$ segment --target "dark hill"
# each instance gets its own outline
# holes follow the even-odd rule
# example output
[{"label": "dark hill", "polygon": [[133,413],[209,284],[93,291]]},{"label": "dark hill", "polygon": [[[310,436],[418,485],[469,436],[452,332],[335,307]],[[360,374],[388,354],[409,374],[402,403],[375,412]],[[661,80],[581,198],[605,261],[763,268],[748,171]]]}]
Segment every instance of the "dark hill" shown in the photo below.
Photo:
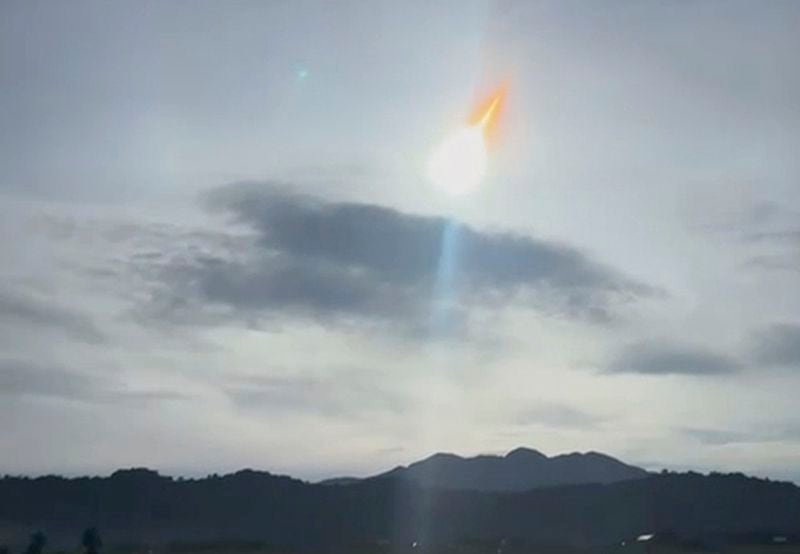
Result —
[{"label": "dark hill", "polygon": [[0,487],[0,544],[21,545],[32,530],[44,529],[53,548],[59,545],[73,547],[80,532],[88,526],[98,526],[107,544],[154,544],[170,541],[265,541],[275,545],[311,548],[364,541],[433,542],[472,539],[518,538],[533,542],[585,545],[610,544],[641,533],[668,530],[688,539],[752,533],[800,534],[800,489],[794,485],[732,475],[662,474],[610,484],[577,485],[537,489],[522,493],[494,493],[423,488],[402,478],[369,479],[347,487],[314,485],[264,472],[246,471],[194,480],[176,480],[145,470],[120,471],[107,478],[3,478]]},{"label": "dark hill", "polygon": [[503,492],[519,492],[535,488],[564,485],[598,483],[605,484],[646,477],[648,473],[644,469],[626,464],[612,457],[595,452],[567,454],[549,457],[535,450],[527,448],[517,448],[504,456],[486,455],[466,458],[453,454],[439,453],[405,467],[401,466],[381,475],[376,478],[389,476],[406,479],[422,486],[464,490],[473,490]]}]

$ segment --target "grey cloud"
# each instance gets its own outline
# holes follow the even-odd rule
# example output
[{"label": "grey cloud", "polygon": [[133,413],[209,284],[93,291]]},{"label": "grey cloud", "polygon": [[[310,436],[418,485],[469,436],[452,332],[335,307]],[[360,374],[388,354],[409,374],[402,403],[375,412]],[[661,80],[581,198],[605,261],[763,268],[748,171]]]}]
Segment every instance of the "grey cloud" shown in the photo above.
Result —
[{"label": "grey cloud", "polygon": [[759,255],[751,257],[742,264],[742,267],[752,269],[771,271],[792,271],[796,272],[800,271],[800,252],[796,255],[786,254]]},{"label": "grey cloud", "polygon": [[756,363],[764,366],[800,368],[800,324],[792,323],[779,323],[758,331],[754,334],[753,357]]},{"label": "grey cloud", "polygon": [[800,440],[800,425],[789,423],[782,423],[771,426],[767,429],[755,429],[751,428],[739,430],[732,430],[697,428],[685,428],[680,430],[683,434],[692,438],[703,444],[714,446],[721,446],[746,443],[753,444],[769,442],[794,442]]},{"label": "grey cloud", "polygon": [[374,374],[358,371],[329,371],[324,375],[301,375],[286,377],[271,376],[242,378],[235,380],[233,384],[226,387],[225,391],[233,403],[241,409],[270,413],[313,413],[335,418],[358,419],[382,413],[399,413],[407,406],[408,401],[396,391],[387,390],[380,386],[378,379]]},{"label": "grey cloud", "polygon": [[375,451],[376,454],[394,454],[404,452],[406,449],[402,446],[390,446],[388,447],[380,448]]},{"label": "grey cloud", "polygon": [[536,402],[535,405],[521,411],[517,416],[515,422],[520,425],[524,425],[541,424],[549,427],[566,428],[592,428],[597,426],[603,419],[579,409],[566,405],[558,403],[542,402]]},{"label": "grey cloud", "polygon": [[800,230],[794,230],[766,231],[748,234],[745,238],[750,242],[768,248],[770,252],[753,256],[745,262],[745,267],[773,271],[800,271]]},{"label": "grey cloud", "polygon": [[771,271],[800,271],[800,232],[795,223],[798,218],[798,212],[787,207],[773,205],[770,215],[749,228],[740,229],[740,237],[749,246],[757,250],[742,266],[748,268]]},{"label": "grey cloud", "polygon": [[21,360],[3,359],[0,363],[0,395],[15,397],[34,396],[92,403],[141,402],[174,400],[185,398],[181,394],[169,391],[149,390],[130,390],[110,380],[56,367],[47,367]]},{"label": "grey cloud", "polygon": [[720,234],[736,241],[738,246],[744,246],[748,252],[746,260],[739,266],[742,268],[769,271],[800,271],[800,231],[794,223],[798,218],[798,212],[784,205],[771,201],[754,201],[730,214],[726,214],[718,221],[713,221],[714,217],[708,214],[713,209],[706,205],[700,205],[693,208],[697,210],[695,218],[702,221],[695,227],[710,233]]},{"label": "grey cloud", "polygon": [[53,397],[65,399],[83,400],[93,397],[96,391],[96,385],[95,381],[84,375],[57,370],[46,370],[37,365],[15,360],[2,360],[0,364],[0,394],[14,396],[22,396],[27,395]]},{"label": "grey cloud", "polygon": [[21,293],[0,287],[0,318],[12,322],[21,322],[41,327],[45,327],[63,331],[69,335],[88,342],[97,342],[103,340],[103,334],[88,316],[60,306],[55,302],[42,300],[28,294]]},{"label": "grey cloud", "polygon": [[657,375],[679,374],[688,375],[713,375],[730,373],[741,369],[741,364],[736,360],[730,357],[692,345],[668,342],[644,341],[627,347],[607,365],[606,370],[613,373],[633,373]]},{"label": "grey cloud", "polygon": [[306,257],[374,274],[381,282],[414,283],[435,278],[440,265],[443,241],[452,232],[455,262],[462,278],[472,285],[500,289],[544,283],[556,289],[583,289],[641,294],[651,292],[648,287],[629,280],[594,262],[578,251],[567,246],[508,233],[481,232],[446,218],[414,215],[375,205],[351,203],[331,203],[317,199],[286,194],[265,186],[239,185],[218,190],[212,197],[214,204],[231,210],[239,219],[254,226],[262,233],[262,243],[265,247],[298,257]]},{"label": "grey cloud", "polygon": [[248,320],[298,314],[324,321],[391,323],[416,332],[430,324],[432,308],[440,301],[454,329],[468,319],[471,306],[498,306],[514,300],[547,313],[591,319],[610,318],[619,304],[659,293],[655,289],[626,277],[566,245],[508,233],[480,231],[446,218],[407,214],[377,205],[329,202],[318,198],[289,194],[269,185],[247,184],[220,188],[209,195],[208,203],[258,234],[237,250],[221,250],[215,255],[181,255],[160,266],[159,277],[164,285],[153,294],[168,311],[211,306]]},{"label": "grey cloud", "polygon": [[692,438],[703,444],[710,445],[719,446],[736,443],[753,442],[753,437],[748,433],[741,431],[735,431],[714,429],[692,428],[681,429],[683,434]]},{"label": "grey cloud", "polygon": [[[725,210],[723,206],[719,206],[719,199],[715,199],[716,203],[712,207],[705,203],[693,204],[690,208],[691,212],[690,217],[693,227],[702,231],[734,236],[738,238],[752,238],[760,233],[760,230],[778,223],[787,217],[786,210],[777,203],[766,200],[756,200],[739,209]],[[720,214],[713,213],[715,208],[724,212]]]},{"label": "grey cloud", "polygon": [[745,239],[752,241],[771,242],[799,246],[800,246],[800,230],[796,229],[783,229],[785,230],[771,231],[762,231],[746,234]]},{"label": "grey cloud", "polygon": [[767,368],[800,368],[800,324],[792,323],[778,323],[751,333],[750,346],[737,356],[728,356],[694,345],[670,342],[644,341],[630,345],[624,349],[605,366],[606,371],[613,373],[634,373],[660,375],[673,374],[698,375],[714,375],[731,373],[742,369]]}]

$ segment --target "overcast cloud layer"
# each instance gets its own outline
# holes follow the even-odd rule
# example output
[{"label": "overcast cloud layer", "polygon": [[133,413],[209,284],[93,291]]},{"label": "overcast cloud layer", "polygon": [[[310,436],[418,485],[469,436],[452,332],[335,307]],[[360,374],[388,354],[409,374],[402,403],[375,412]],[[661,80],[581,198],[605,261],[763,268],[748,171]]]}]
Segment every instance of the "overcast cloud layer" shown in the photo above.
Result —
[{"label": "overcast cloud layer", "polygon": [[[800,388],[800,160],[800,35],[800,4],[793,2],[588,2],[234,3],[110,3],[85,0],[71,3],[5,2],[0,9],[0,334],[0,450],[6,453],[0,472],[107,473],[118,467],[141,465],[189,475],[256,467],[312,478],[343,474],[372,474],[441,450],[473,454],[530,446],[548,453],[595,449],[650,468],[722,469],[799,480],[800,426],[795,394]],[[510,88],[486,180],[474,195],[452,198],[424,179],[426,157],[447,132],[459,125],[477,97],[504,79]]]}]

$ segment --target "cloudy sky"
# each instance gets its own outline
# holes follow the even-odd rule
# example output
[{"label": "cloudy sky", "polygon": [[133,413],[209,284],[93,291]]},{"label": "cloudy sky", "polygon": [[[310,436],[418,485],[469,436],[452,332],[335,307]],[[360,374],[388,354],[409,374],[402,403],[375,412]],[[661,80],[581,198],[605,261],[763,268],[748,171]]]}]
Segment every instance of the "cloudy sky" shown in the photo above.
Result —
[{"label": "cloudy sky", "polygon": [[[376,472],[439,451],[473,454],[530,446],[549,454],[596,449],[653,469],[735,470],[799,480],[800,434],[800,157],[800,3],[790,1],[596,2],[457,2],[4,2],[0,8],[0,440],[3,472],[84,474],[142,465],[188,476],[254,466],[307,478]],[[509,84],[488,174],[474,194],[452,197],[426,180],[425,167],[433,148],[463,120],[478,99],[501,81]]]}]

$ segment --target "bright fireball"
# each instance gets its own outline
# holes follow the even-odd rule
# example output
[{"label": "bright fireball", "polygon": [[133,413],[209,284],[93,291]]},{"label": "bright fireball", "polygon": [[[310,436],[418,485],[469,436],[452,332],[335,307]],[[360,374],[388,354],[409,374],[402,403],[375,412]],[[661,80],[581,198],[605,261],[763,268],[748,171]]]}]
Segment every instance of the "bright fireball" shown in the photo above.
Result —
[{"label": "bright fireball", "polygon": [[488,160],[487,150],[493,134],[505,94],[505,88],[499,90],[478,105],[467,120],[466,125],[449,135],[433,152],[428,165],[428,176],[434,185],[451,195],[460,195],[474,191],[482,180],[486,172]]}]

